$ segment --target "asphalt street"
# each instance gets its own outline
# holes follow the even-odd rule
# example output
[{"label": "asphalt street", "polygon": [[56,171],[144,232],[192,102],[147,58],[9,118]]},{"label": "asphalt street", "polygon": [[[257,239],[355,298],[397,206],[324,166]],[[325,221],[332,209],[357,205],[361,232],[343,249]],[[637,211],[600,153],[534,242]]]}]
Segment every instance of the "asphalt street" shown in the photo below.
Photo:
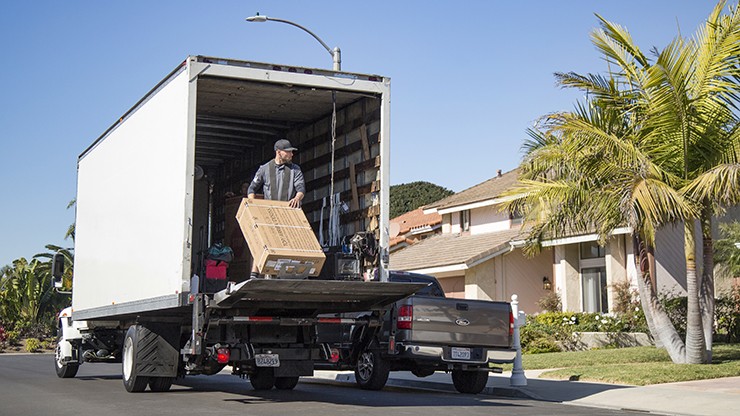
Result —
[{"label": "asphalt street", "polygon": [[84,364],[74,379],[59,379],[54,372],[53,355],[0,354],[0,415],[16,416],[21,415],[89,416],[112,415],[271,415],[282,416],[294,414],[305,416],[323,416],[339,414],[436,416],[463,415],[629,415],[629,412],[575,406],[517,398],[480,395],[466,395],[449,392],[421,390],[405,388],[387,388],[381,391],[365,391],[349,385],[333,385],[303,381],[292,391],[254,391],[248,381],[225,373],[212,376],[193,376],[177,381],[170,391],[165,393],[146,392],[137,394],[126,393],[122,385],[120,364]]}]

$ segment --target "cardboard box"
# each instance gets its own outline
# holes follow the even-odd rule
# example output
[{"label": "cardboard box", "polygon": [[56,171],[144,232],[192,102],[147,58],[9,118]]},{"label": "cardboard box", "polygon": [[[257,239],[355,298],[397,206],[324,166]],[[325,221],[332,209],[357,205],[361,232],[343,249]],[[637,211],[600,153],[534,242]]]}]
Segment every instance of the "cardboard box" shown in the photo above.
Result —
[{"label": "cardboard box", "polygon": [[275,275],[280,277],[297,278],[319,275],[325,261],[325,255],[302,209],[290,208],[288,202],[268,200],[248,199],[244,198],[240,204],[236,217],[258,269],[262,274]]}]

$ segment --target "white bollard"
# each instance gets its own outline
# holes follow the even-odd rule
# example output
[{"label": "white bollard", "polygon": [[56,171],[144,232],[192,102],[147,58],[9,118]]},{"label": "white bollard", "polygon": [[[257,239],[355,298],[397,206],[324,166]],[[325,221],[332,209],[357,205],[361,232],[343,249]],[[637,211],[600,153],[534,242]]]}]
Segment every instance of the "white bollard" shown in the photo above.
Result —
[{"label": "white bollard", "polygon": [[520,337],[520,327],[526,323],[526,317],[523,311],[520,312],[518,308],[518,296],[515,294],[511,296],[511,302],[512,312],[514,317],[513,346],[516,350],[516,356],[513,365],[512,374],[510,378],[510,386],[527,386],[527,380],[523,370]]}]

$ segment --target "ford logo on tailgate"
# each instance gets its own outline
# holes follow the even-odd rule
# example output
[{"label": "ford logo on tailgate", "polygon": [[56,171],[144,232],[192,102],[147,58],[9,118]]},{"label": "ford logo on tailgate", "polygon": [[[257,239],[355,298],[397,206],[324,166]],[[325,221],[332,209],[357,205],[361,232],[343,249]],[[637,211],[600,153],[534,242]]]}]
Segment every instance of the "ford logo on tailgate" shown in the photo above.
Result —
[{"label": "ford logo on tailgate", "polygon": [[460,326],[468,326],[470,323],[470,321],[466,319],[462,318],[457,318],[459,319],[456,319],[455,323]]}]

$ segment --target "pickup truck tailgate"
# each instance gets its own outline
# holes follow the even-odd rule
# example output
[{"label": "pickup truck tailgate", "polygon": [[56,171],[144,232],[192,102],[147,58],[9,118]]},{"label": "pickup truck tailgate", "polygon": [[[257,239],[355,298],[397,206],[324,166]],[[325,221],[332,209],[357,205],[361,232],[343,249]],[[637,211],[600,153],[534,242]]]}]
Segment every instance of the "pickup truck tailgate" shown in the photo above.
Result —
[{"label": "pickup truck tailgate", "polygon": [[413,296],[402,303],[413,307],[412,330],[399,330],[397,340],[403,342],[447,345],[452,346],[482,346],[506,348],[510,347],[510,305],[505,302],[498,302],[419,296]]}]

